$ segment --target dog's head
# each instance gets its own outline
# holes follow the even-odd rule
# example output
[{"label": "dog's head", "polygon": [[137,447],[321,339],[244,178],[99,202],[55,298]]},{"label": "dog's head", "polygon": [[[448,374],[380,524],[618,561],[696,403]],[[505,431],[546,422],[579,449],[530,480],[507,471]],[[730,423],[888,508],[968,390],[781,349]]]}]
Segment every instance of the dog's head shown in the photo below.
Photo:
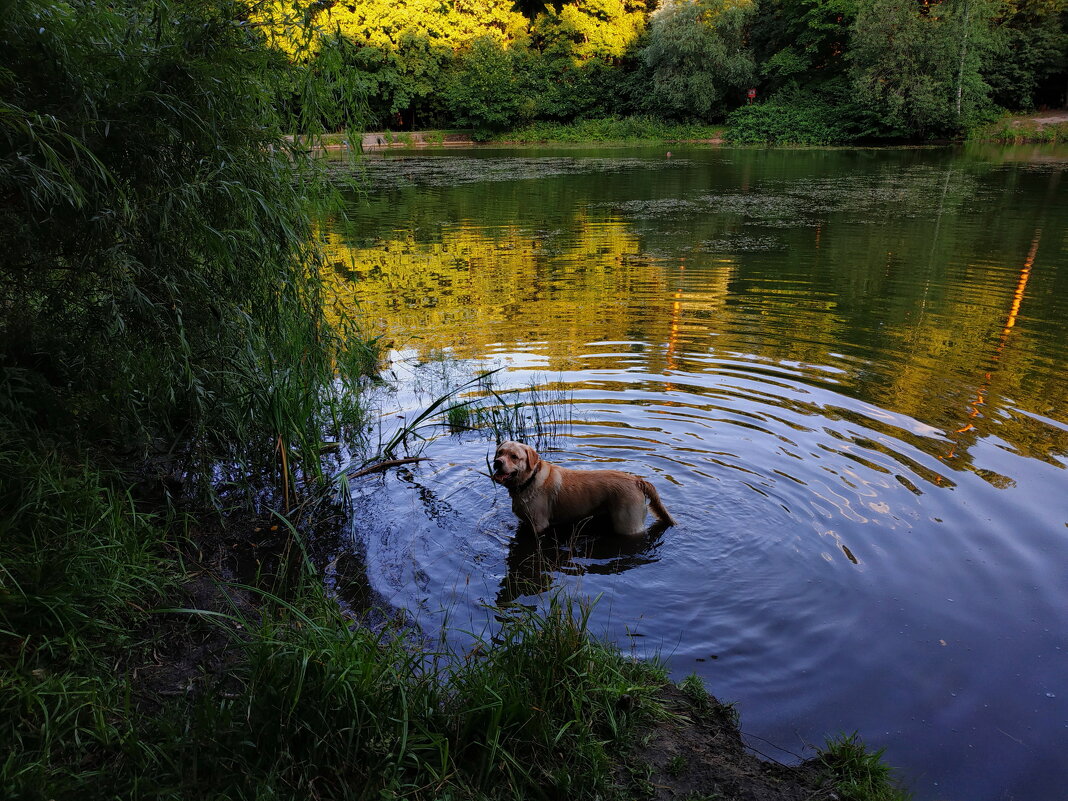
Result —
[{"label": "dog's head", "polygon": [[493,480],[511,490],[515,489],[521,486],[532,477],[539,463],[540,459],[534,448],[526,444],[513,441],[504,441],[496,450],[493,461]]}]

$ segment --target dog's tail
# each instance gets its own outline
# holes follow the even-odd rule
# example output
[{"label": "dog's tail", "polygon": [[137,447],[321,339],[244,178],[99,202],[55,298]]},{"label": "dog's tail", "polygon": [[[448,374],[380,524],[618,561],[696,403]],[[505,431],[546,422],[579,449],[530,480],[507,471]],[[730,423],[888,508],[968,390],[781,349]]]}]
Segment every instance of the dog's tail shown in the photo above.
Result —
[{"label": "dog's tail", "polygon": [[675,522],[664,506],[655,487],[645,479],[639,478],[639,486],[642,492],[649,502],[650,509],[660,521],[670,526],[674,526]]}]

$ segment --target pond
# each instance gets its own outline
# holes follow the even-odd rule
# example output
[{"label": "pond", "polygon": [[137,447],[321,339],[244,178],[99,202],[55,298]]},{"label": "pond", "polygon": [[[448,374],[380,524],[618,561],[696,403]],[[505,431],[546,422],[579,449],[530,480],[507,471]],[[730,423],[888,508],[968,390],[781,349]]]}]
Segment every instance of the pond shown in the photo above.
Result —
[{"label": "pond", "polygon": [[[468,406],[423,421],[407,446],[429,460],[353,481],[355,548],[364,553],[375,591],[433,635],[440,630],[461,649],[497,625],[492,605],[539,605],[556,589],[593,600],[592,629],[640,658],[663,658],[676,680],[696,672],[719,699],[737,703],[748,743],[761,754],[791,762],[833,733],[856,731],[885,754],[918,799],[1032,799],[1062,797],[1068,774],[1068,416],[1068,150],[1047,147],[871,150],[749,150],[674,146],[651,148],[406,152],[365,158],[357,167],[366,191],[351,198],[348,219],[322,219],[318,233],[330,248],[334,299],[392,343],[391,385],[375,401],[387,427],[413,425],[421,411],[450,390]],[[486,476],[496,436],[523,436],[552,461],[573,467],[616,467],[651,479],[678,525],[625,543],[586,530],[537,543],[519,535],[506,492]],[[462,385],[482,370],[498,371],[470,387]]]}]

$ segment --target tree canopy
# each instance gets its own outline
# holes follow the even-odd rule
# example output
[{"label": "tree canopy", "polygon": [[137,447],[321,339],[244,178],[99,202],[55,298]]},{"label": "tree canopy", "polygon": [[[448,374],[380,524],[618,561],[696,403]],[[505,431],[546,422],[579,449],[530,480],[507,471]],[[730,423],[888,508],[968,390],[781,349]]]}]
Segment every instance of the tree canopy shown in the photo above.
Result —
[{"label": "tree canopy", "polygon": [[[311,63],[317,76],[346,88],[338,96],[362,95],[364,103],[335,109],[322,124],[402,128],[462,125],[493,132],[534,120],[566,122],[639,113],[676,121],[715,122],[738,110],[731,122],[761,119],[774,123],[780,109],[791,119],[817,115],[836,124],[809,126],[808,138],[925,138],[958,135],[1002,108],[1015,110],[1064,105],[1068,81],[1068,0],[660,0],[581,0],[513,5],[509,0],[466,0],[445,4],[432,0],[361,0],[352,3],[281,0],[291,14],[311,18],[317,33],[305,48],[279,40],[279,46],[293,62]],[[759,112],[748,110],[747,88],[771,107]],[[299,111],[302,99],[294,89],[281,103]]]}]

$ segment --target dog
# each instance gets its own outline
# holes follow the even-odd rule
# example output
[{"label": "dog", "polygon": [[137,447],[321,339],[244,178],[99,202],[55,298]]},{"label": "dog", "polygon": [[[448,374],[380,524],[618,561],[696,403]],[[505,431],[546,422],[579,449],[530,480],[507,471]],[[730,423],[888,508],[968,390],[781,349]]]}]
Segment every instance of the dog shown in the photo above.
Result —
[{"label": "dog", "polygon": [[607,515],[616,534],[632,536],[643,534],[647,500],[652,511],[661,523],[667,526],[675,525],[674,521],[662,503],[655,487],[641,477],[619,470],[573,470],[542,460],[532,446],[513,441],[505,441],[495,450],[492,479],[507,489],[511,498],[513,512],[539,535],[554,524],[570,522],[597,515]]}]

